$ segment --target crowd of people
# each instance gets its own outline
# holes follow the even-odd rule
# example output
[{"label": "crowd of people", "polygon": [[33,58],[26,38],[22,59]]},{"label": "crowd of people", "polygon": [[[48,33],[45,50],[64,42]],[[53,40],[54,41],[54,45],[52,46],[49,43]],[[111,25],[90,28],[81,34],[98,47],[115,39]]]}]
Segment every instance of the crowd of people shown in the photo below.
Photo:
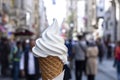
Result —
[{"label": "crowd of people", "polygon": [[[86,39],[86,35],[77,35],[78,40],[77,41],[67,40],[66,39],[66,44],[68,48],[69,60],[70,64],[68,65],[71,71],[71,68],[73,68],[73,62],[75,65],[74,64],[75,68],[75,77],[76,79],[74,80],[82,80],[82,77],[84,73],[87,77],[87,80],[95,80],[96,75],[98,72],[98,63],[101,64],[106,57],[106,59],[110,59],[114,60],[114,64],[113,64],[114,66],[117,70],[118,80],[120,80],[120,53],[119,42],[115,43],[111,42],[109,39],[106,41],[101,38],[97,38],[96,41],[92,35],[88,35]],[[69,78],[71,78],[70,76]]]},{"label": "crowd of people", "polygon": [[26,78],[28,80],[38,80],[40,76],[39,66],[37,58],[33,55],[32,50],[33,45],[34,47],[35,41],[34,39],[25,40],[21,41],[23,40],[15,41],[17,40],[10,40],[5,37],[2,37],[0,41],[0,59],[1,73],[1,77],[7,77],[9,76],[13,78],[13,80],[19,80],[21,76],[21,78]]},{"label": "crowd of people", "polygon": [[[71,40],[66,40],[65,43],[68,49],[68,58],[69,64],[64,65],[65,72],[64,79],[64,80],[68,80],[72,79],[71,72],[71,71],[75,66],[75,76],[76,80],[82,80],[82,77],[84,73],[87,77],[87,80],[95,80],[95,77],[98,72],[97,70],[98,66],[97,60],[99,60],[99,63],[103,63],[102,62],[105,55],[107,59],[111,59],[113,57],[115,61],[114,66],[116,66],[118,76],[118,80],[120,80],[120,42],[116,43],[118,44],[108,43],[107,44],[100,38],[99,38],[96,40],[93,39],[93,36],[88,36],[88,40],[84,35],[77,35],[78,40],[76,41]],[[33,55],[32,48],[35,44],[35,40],[34,39],[24,40],[13,40],[15,39],[10,40],[5,37],[1,37],[0,42],[0,57],[1,75],[2,77],[6,77],[10,76],[14,79],[12,80],[18,80],[21,78],[25,78],[28,80],[39,80],[40,76],[39,63],[36,57]]]}]

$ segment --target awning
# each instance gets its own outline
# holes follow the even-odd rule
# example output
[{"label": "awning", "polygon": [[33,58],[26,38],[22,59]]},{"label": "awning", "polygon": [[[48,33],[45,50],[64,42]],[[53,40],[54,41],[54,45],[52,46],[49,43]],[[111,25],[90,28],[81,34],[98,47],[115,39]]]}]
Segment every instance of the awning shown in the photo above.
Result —
[{"label": "awning", "polygon": [[16,31],[12,33],[16,36],[30,36],[34,35],[34,33],[27,29],[21,28],[19,28],[15,30]]}]

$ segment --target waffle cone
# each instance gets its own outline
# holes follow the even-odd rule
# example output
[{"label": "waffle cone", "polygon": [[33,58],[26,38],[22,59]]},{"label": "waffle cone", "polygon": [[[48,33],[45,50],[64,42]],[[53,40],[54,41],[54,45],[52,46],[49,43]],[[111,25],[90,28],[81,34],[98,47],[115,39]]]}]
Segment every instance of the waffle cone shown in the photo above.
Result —
[{"label": "waffle cone", "polygon": [[41,72],[42,76],[42,80],[51,80],[58,76],[63,70],[63,63],[58,57],[54,56],[49,56],[45,58],[41,57],[38,58]]}]

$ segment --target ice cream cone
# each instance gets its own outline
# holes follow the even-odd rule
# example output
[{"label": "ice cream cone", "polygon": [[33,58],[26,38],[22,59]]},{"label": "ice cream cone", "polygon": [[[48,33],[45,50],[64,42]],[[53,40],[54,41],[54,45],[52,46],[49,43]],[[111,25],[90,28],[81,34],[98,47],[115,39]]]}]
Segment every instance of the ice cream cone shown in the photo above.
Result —
[{"label": "ice cream cone", "polygon": [[58,76],[61,72],[62,74],[63,68],[64,63],[63,65],[63,63],[58,57],[54,56],[50,56],[46,57],[40,57],[38,58],[41,72],[42,76],[42,80],[51,80]]},{"label": "ice cream cone", "polygon": [[68,57],[67,52],[68,50],[64,43],[65,43],[64,39],[60,36],[59,32],[60,28],[59,27],[56,18],[51,26],[50,26],[45,30],[44,31],[42,34],[42,37],[41,37],[36,40],[36,44],[33,48],[32,50],[34,53],[36,57],[38,57],[40,68],[42,76],[42,80],[63,80],[64,75],[63,66],[63,65],[67,63],[67,55]]}]

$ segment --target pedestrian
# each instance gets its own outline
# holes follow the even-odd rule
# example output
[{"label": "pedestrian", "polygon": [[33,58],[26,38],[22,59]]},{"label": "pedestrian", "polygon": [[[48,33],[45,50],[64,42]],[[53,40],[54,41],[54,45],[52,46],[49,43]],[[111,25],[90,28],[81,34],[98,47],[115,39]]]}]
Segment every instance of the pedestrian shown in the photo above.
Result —
[{"label": "pedestrian", "polygon": [[95,42],[92,37],[91,37],[87,43],[88,46],[86,55],[87,57],[86,66],[86,70],[87,80],[95,80],[95,77],[97,73],[97,62],[98,52],[98,48],[96,44],[95,43]]},{"label": "pedestrian", "polygon": [[38,80],[40,75],[39,72],[40,74],[39,69],[39,63],[37,58],[33,55],[32,48],[35,44],[35,43],[34,39],[30,39],[29,45],[30,46],[26,48],[28,49],[24,51],[26,52],[22,55],[20,63],[20,68],[22,76],[26,76],[24,77],[28,80]]},{"label": "pedestrian", "polygon": [[64,79],[62,80],[70,80],[71,78],[71,72],[70,68],[71,64],[70,66],[72,58],[72,40],[70,39],[68,40],[67,41],[66,39],[65,44],[68,49],[68,63],[64,65],[63,69],[65,70],[64,77]]},{"label": "pedestrian", "polygon": [[111,59],[112,57],[112,43],[113,42],[109,41],[107,47],[107,59]]},{"label": "pedestrian", "polygon": [[73,49],[72,39],[69,39],[65,41],[65,44],[68,49],[68,58],[70,69],[74,68],[73,67],[73,63],[72,65],[74,55],[73,54],[72,47]]},{"label": "pedestrian", "polygon": [[71,71],[68,65],[69,64],[65,64],[63,68],[64,71],[65,69],[64,75],[64,79],[62,80],[70,80],[71,78]]},{"label": "pedestrian", "polygon": [[10,44],[9,42],[10,46],[10,50],[9,59],[10,70],[10,75],[12,77],[15,75],[13,74],[11,74],[12,73],[13,73],[13,71],[14,67],[13,69],[14,64],[13,66],[14,60],[14,54],[18,53],[17,52],[17,48],[16,41],[15,39],[10,39]]},{"label": "pedestrian", "polygon": [[8,76],[9,62],[9,57],[10,51],[10,47],[8,39],[6,37],[2,37],[1,40],[1,46],[0,44],[1,48],[0,46],[1,50],[0,48],[1,58],[1,71],[2,77],[4,77]]},{"label": "pedestrian", "polygon": [[120,80],[120,42],[119,40],[115,49],[115,62],[117,73],[117,80]]},{"label": "pedestrian", "polygon": [[98,38],[96,41],[98,49],[98,52],[99,62],[102,63],[104,55],[104,51],[105,53],[104,48],[106,48],[102,45],[104,45],[101,38]]},{"label": "pedestrian", "polygon": [[87,45],[86,44],[86,40],[85,40],[83,35],[79,34],[78,36],[77,34],[78,42],[77,40],[76,45],[75,43],[73,47],[73,51],[75,58],[74,56],[75,62],[75,72],[76,80],[82,80],[82,75],[85,69],[85,65],[86,53]]},{"label": "pedestrian", "polygon": [[72,61],[73,55],[72,49],[73,51],[72,47],[73,49],[72,39],[68,39],[70,40],[66,40],[65,44],[68,49],[68,58],[69,62],[71,59]]},{"label": "pedestrian", "polygon": [[22,49],[22,44],[19,40],[16,44],[16,46],[14,46],[14,50],[13,59],[13,80],[19,80],[19,76],[20,70],[19,65],[20,67],[19,63],[20,65],[20,59],[23,52]]}]

